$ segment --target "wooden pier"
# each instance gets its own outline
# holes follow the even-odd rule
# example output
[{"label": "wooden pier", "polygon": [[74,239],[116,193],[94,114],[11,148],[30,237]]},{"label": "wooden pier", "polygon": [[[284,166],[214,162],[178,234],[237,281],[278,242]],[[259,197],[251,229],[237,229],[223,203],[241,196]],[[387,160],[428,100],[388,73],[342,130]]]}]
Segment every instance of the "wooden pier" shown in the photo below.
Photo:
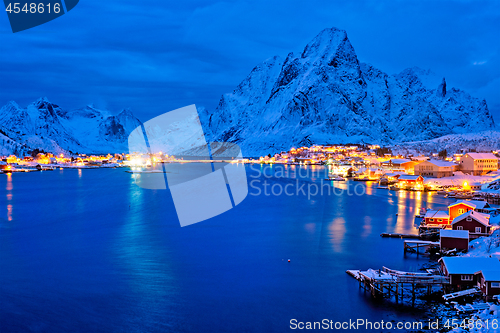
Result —
[{"label": "wooden pier", "polygon": [[388,298],[395,297],[396,303],[403,300],[405,289],[411,297],[413,306],[415,302],[416,292],[417,288],[427,288],[427,294],[431,293],[433,288],[437,286],[441,289],[446,285],[450,285],[450,278],[439,275],[433,275],[429,273],[421,273],[405,272],[393,270],[383,267],[383,270],[377,270],[369,269],[365,271],[355,270],[348,270],[347,273],[355,278],[359,281],[359,286],[366,291],[370,291],[374,298],[384,297]]},{"label": "wooden pier", "polygon": [[431,248],[437,248],[441,247],[439,242],[435,242],[419,240],[405,240],[404,243],[404,251],[405,255],[408,252],[413,253],[420,254],[419,249],[424,249],[425,252]]},{"label": "wooden pier", "polygon": [[408,238],[419,239],[420,237],[420,235],[416,234],[411,234],[393,233],[383,233],[379,236],[386,238]]}]

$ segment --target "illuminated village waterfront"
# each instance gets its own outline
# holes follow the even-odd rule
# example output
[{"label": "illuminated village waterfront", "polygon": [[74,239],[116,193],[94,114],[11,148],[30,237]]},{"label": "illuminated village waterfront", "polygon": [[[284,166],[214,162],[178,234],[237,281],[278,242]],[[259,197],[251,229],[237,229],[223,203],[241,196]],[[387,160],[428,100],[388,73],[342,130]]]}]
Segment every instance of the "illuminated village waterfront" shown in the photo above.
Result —
[{"label": "illuminated village waterfront", "polygon": [[[289,151],[257,158],[221,159],[222,162],[253,164],[298,165],[324,165],[328,167],[327,180],[342,181],[348,178],[358,181],[376,181],[381,185],[393,190],[434,191],[463,199],[472,199],[474,192],[496,194],[496,180],[500,179],[499,165],[500,165],[499,153],[495,151],[484,152],[466,151],[449,156],[445,150],[438,153],[416,156],[410,155],[392,154],[389,148],[382,148],[378,145],[324,146],[317,146],[293,148]],[[17,156],[13,155],[0,157],[0,173],[25,172],[45,170],[52,170],[56,168],[107,168],[126,167],[135,172],[146,172],[156,163],[211,163],[215,160],[195,158],[180,158],[160,152],[150,154],[141,154],[137,153],[125,154],[88,155],[84,154],[70,156],[69,154],[33,153],[29,156]]]}]

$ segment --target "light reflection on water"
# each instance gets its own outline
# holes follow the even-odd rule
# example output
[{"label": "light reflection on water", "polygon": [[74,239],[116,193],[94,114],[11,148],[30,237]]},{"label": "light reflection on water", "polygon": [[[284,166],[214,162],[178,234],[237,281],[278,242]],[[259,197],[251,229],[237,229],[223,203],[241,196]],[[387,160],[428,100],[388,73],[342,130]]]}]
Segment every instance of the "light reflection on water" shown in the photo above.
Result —
[{"label": "light reflection on water", "polygon": [[13,220],[12,214],[13,212],[13,205],[11,204],[12,198],[12,192],[13,188],[12,175],[13,174],[10,173],[6,174],[7,180],[6,185],[6,189],[7,209],[7,219],[9,222]]},{"label": "light reflection on water", "polygon": [[328,227],[330,241],[333,247],[334,252],[341,253],[343,250],[343,242],[346,231],[346,223],[343,217],[339,217],[334,219],[331,223],[328,224],[327,229]]}]

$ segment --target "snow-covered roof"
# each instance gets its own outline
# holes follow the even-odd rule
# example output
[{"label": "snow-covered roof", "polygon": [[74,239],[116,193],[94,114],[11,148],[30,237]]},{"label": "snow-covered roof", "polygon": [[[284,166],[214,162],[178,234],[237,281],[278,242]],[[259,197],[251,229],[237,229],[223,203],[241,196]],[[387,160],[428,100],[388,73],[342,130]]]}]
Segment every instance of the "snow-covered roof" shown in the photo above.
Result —
[{"label": "snow-covered roof", "polygon": [[440,232],[440,237],[456,238],[465,239],[469,239],[469,231],[467,230],[457,230],[445,229],[441,229]]},{"label": "snow-covered roof", "polygon": [[402,180],[416,180],[421,176],[417,175],[402,175],[397,179]]},{"label": "snow-covered roof", "polygon": [[485,281],[500,281],[500,269],[498,270],[484,269],[480,271],[483,275],[485,279]]},{"label": "snow-covered roof", "polygon": [[467,155],[468,155],[474,159],[498,159],[494,154],[490,153],[467,153]]},{"label": "snow-covered roof", "polygon": [[458,216],[453,220],[452,224],[454,224],[470,216],[472,218],[477,221],[486,226],[489,226],[489,222],[485,215],[472,210]]},{"label": "snow-covered roof", "polygon": [[496,269],[500,270],[500,262],[497,258],[481,257],[442,257],[439,261],[443,262],[449,274],[473,274],[484,269]]},{"label": "snow-covered roof", "polygon": [[461,204],[464,204],[474,209],[477,207],[474,200],[474,202],[473,202],[469,200],[457,200],[456,202],[449,206],[447,207],[450,207]]},{"label": "snow-covered roof", "polygon": [[456,164],[452,162],[437,160],[429,160],[431,161],[426,161],[433,164],[439,167],[449,167],[456,166]]},{"label": "snow-covered roof", "polygon": [[412,161],[408,159],[392,159],[388,161],[386,161],[391,163],[394,164],[401,164],[406,163]]},{"label": "snow-covered roof", "polygon": [[417,157],[412,157],[412,160],[419,161],[424,161],[429,160],[429,157],[425,156],[415,156]]},{"label": "snow-covered roof", "polygon": [[405,173],[403,172],[393,172],[391,173],[385,173],[385,176],[390,177],[398,177],[402,175],[403,174]]},{"label": "snow-covered roof", "polygon": [[448,219],[449,217],[448,213],[447,211],[435,210],[428,210],[425,215],[424,217],[427,218],[439,218]]},{"label": "snow-covered roof", "polygon": [[487,201],[477,200],[466,200],[469,202],[473,204],[474,204],[476,209],[481,209],[488,208],[490,207]]}]

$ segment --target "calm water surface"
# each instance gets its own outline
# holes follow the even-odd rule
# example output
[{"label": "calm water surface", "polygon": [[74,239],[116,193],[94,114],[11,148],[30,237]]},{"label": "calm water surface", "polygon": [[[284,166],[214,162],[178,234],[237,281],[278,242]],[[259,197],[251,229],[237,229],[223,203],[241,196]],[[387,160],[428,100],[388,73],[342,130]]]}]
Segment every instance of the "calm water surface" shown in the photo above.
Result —
[{"label": "calm water surface", "polygon": [[311,173],[312,169],[293,167],[246,166],[251,184],[248,197],[236,208],[215,218],[184,228],[180,227],[169,191],[145,190],[136,186],[132,175],[122,169],[64,170],[0,176],[0,321],[0,332],[274,332],[289,331],[289,321],[293,318],[303,321],[319,321],[325,318],[339,321],[361,318],[372,320],[409,320],[419,317],[420,311],[373,300],[359,288],[357,281],[345,274],[346,270],[388,267],[404,270],[416,270],[428,259],[404,256],[402,239],[381,239],[381,232],[416,233],[413,217],[421,206],[436,208],[446,207],[450,201],[434,194],[390,191],[376,188],[376,184],[349,181],[337,184],[337,194],[349,187],[364,195],[317,195],[308,200],[307,195],[255,195],[258,187],[263,192],[265,180],[277,191],[289,183],[289,193],[294,191],[297,184],[319,184],[323,176]]}]

